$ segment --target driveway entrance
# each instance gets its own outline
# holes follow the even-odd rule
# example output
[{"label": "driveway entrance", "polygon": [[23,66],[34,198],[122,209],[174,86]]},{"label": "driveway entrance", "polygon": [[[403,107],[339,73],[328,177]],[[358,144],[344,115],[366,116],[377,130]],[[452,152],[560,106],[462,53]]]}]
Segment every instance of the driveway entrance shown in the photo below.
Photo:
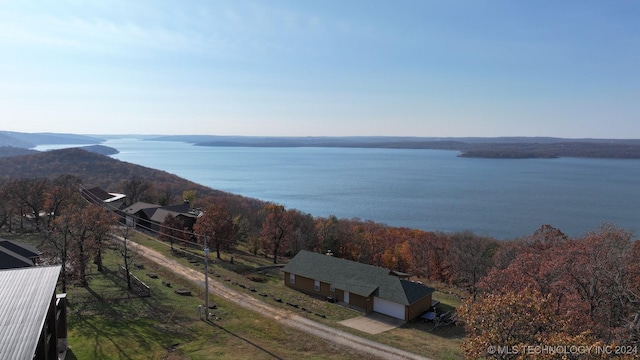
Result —
[{"label": "driveway entrance", "polygon": [[341,321],[339,324],[349,327],[371,334],[377,334],[402,326],[405,322],[402,320],[378,313],[373,312],[368,314],[354,318]]}]

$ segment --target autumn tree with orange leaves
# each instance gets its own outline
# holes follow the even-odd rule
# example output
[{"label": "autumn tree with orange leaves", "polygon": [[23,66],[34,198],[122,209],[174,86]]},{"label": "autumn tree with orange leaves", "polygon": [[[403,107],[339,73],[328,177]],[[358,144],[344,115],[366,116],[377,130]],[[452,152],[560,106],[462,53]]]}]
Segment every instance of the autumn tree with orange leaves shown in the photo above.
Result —
[{"label": "autumn tree with orange leaves", "polygon": [[224,202],[216,202],[218,203],[208,205],[204,210],[202,216],[200,216],[194,225],[194,231],[203,245],[214,248],[218,259],[220,259],[220,253],[221,249],[235,246],[237,239],[236,235],[237,229],[233,221],[233,217],[230,215]]},{"label": "autumn tree with orange leaves", "polygon": [[293,214],[292,212],[286,210],[283,205],[271,204],[267,204],[264,209],[267,214],[264,220],[261,231],[262,245],[264,250],[272,254],[273,258],[273,263],[277,264],[278,256],[282,250],[287,248],[292,239],[295,224]]},{"label": "autumn tree with orange leaves", "polygon": [[[617,344],[604,342],[588,331],[573,331],[567,314],[558,314],[555,309],[555,301],[551,294],[544,295],[531,287],[517,292],[509,291],[499,294],[488,294],[474,301],[470,297],[458,309],[458,314],[463,321],[467,335],[462,347],[468,359],[574,359],[607,359],[612,355],[604,353],[597,353],[594,347],[598,346],[603,350],[605,346]],[[585,349],[580,353],[578,349]],[[594,350],[587,353],[587,349]]]},{"label": "autumn tree with orange leaves", "polygon": [[98,205],[88,203],[76,192],[71,195],[58,215],[52,221],[45,234],[46,243],[53,258],[62,265],[61,280],[64,292],[69,281],[76,278],[81,286],[86,286],[88,281],[86,272],[92,258],[96,259],[100,270],[101,268],[101,251],[110,235],[112,226],[117,223],[115,215]]},{"label": "autumn tree with orange leaves", "polygon": [[[527,358],[521,354],[487,354],[488,346],[557,345],[591,346],[622,345],[638,348],[638,332],[640,320],[640,302],[639,293],[640,267],[637,263],[640,247],[632,239],[632,234],[613,225],[604,225],[581,238],[571,239],[557,229],[545,224],[518,247],[509,246],[509,251],[479,284],[480,291],[476,299],[470,297],[459,310],[460,318],[465,325],[468,335],[464,348],[469,358],[489,357],[494,358]],[[608,354],[588,354],[593,358],[607,358]],[[552,358],[543,354],[537,358]]]}]

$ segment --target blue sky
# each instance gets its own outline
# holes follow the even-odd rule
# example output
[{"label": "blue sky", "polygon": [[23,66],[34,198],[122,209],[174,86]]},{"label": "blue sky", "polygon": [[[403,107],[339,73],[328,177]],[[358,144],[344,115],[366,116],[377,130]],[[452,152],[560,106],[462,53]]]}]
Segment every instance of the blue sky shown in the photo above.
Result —
[{"label": "blue sky", "polygon": [[540,136],[616,138],[640,138],[640,1],[329,1],[83,1],[77,0],[31,1],[0,0],[0,130],[35,132],[67,132],[87,134],[191,134],[305,136],[384,135],[403,136]]}]

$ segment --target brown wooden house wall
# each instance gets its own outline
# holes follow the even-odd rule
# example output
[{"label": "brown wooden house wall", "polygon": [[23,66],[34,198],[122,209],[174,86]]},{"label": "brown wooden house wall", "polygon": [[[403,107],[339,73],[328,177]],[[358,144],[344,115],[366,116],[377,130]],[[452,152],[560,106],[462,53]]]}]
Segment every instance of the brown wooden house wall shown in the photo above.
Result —
[{"label": "brown wooden house wall", "polygon": [[[284,276],[285,284],[290,287],[311,295],[315,295],[324,298],[331,296],[337,301],[344,301],[344,290],[336,288],[334,292],[330,291],[331,284],[320,282],[320,291],[315,291],[315,280],[298,275],[295,275],[295,282],[293,285],[290,281],[290,273],[284,271]],[[352,293],[350,293],[349,300],[349,305],[364,311],[365,312],[371,312],[373,309],[373,299]]]},{"label": "brown wooden house wall", "polygon": [[350,305],[363,310],[367,313],[373,311],[373,304],[372,297],[366,297],[352,293],[350,293],[350,301],[349,303]]},{"label": "brown wooden house wall", "polygon": [[429,294],[422,299],[418,301],[410,306],[405,306],[405,321],[409,321],[421,315],[425,312],[431,308],[432,302],[432,294]]}]

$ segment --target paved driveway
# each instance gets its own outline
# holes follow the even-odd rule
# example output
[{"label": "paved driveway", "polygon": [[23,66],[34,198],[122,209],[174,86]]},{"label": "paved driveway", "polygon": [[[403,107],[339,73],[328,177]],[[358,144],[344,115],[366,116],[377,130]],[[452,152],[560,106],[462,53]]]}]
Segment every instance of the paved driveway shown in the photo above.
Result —
[{"label": "paved driveway", "polygon": [[339,324],[349,327],[371,334],[377,334],[402,326],[405,322],[402,320],[374,312],[354,318],[341,321]]}]

